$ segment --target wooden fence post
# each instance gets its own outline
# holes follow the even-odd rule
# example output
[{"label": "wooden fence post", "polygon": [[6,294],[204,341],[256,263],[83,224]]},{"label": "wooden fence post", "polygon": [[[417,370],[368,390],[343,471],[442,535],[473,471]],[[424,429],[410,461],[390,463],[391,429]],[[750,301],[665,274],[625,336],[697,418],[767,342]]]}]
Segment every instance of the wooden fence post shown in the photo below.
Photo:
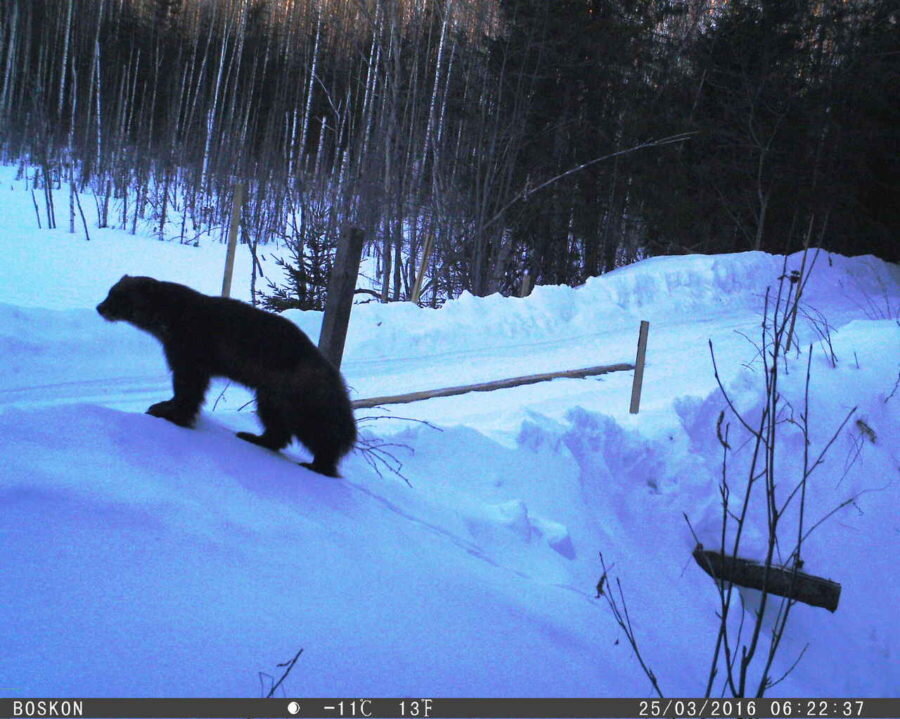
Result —
[{"label": "wooden fence post", "polygon": [[236,183],[234,190],[234,195],[229,229],[229,233],[225,265],[221,295],[224,297],[229,297],[231,288],[238,230],[240,222],[243,202],[244,188],[243,183]]},{"label": "wooden fence post", "polygon": [[630,409],[630,414],[637,414],[639,410],[645,361],[649,323],[650,322],[642,320],[640,326],[639,336],[632,391]]},{"label": "wooden fence post", "polygon": [[328,285],[324,313],[318,346],[327,359],[336,367],[340,368],[345,341],[359,269],[363,245],[364,234],[361,229],[353,227],[343,233],[338,246]]}]

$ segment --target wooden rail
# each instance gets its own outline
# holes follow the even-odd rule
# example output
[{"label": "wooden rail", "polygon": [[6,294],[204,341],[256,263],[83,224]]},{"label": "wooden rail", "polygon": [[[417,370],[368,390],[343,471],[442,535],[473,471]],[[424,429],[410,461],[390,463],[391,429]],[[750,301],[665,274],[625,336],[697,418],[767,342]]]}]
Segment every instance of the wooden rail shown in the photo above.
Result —
[{"label": "wooden rail", "polygon": [[597,366],[579,369],[537,374],[468,385],[421,391],[405,394],[356,400],[352,402],[354,409],[372,408],[380,405],[409,403],[437,397],[443,397],[475,392],[490,391],[547,381],[559,378],[582,378],[614,372],[634,370],[634,365],[623,363],[604,366]]}]

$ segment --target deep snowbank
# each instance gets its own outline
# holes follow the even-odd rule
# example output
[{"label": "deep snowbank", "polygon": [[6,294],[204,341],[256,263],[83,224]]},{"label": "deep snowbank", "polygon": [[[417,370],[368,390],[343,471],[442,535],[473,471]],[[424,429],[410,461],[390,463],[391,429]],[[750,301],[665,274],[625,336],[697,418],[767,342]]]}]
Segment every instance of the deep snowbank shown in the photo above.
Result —
[{"label": "deep snowbank", "polygon": [[[5,455],[2,491],[4,576],[21,600],[3,605],[1,677],[19,695],[258,695],[257,675],[303,646],[307,651],[292,683],[295,693],[397,695],[522,692],[535,695],[582,694],[614,687],[642,690],[632,673],[598,662],[594,645],[599,635],[612,642],[610,627],[587,633],[577,630],[601,619],[587,589],[568,585],[563,565],[571,560],[529,536],[528,526],[504,506],[459,513],[404,487],[393,496],[383,482],[334,482],[235,440],[217,427],[204,424],[192,434],[146,417],[87,405],[0,413],[6,443],[17,451]],[[494,546],[503,547],[519,559],[508,564],[493,554]]]}]

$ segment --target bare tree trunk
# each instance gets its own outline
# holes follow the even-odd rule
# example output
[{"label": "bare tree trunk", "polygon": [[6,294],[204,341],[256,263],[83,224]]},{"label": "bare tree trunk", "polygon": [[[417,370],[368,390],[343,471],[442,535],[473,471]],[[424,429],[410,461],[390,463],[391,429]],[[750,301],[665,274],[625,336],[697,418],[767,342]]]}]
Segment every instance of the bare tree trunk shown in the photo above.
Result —
[{"label": "bare tree trunk", "polygon": [[299,152],[301,159],[306,155],[306,147],[315,82],[318,64],[319,50],[322,20],[322,6],[319,2],[317,13],[316,31],[308,82],[307,94],[302,123],[299,147]]},{"label": "bare tree trunk", "polygon": [[9,116],[13,92],[12,89],[14,68],[17,62],[17,49],[18,34],[17,30],[19,17],[19,4],[14,1],[11,5],[11,10],[4,27],[0,29],[0,37],[5,38],[5,53],[6,57],[2,92],[0,92],[0,117],[4,118]]},{"label": "bare tree trunk", "polygon": [[60,68],[60,74],[58,95],[57,116],[61,121],[66,87],[66,79],[68,71],[69,55],[69,48],[72,29],[73,0],[68,0],[66,10],[66,17],[64,29],[63,46],[63,50]]},{"label": "bare tree trunk", "polygon": [[212,106],[207,110],[206,130],[201,177],[201,187],[205,193],[209,193],[209,170],[212,142],[216,124],[216,117],[225,63],[225,58],[229,47],[230,29],[230,22],[226,22],[223,32],[223,40],[219,55],[219,60],[215,83],[212,96]]}]

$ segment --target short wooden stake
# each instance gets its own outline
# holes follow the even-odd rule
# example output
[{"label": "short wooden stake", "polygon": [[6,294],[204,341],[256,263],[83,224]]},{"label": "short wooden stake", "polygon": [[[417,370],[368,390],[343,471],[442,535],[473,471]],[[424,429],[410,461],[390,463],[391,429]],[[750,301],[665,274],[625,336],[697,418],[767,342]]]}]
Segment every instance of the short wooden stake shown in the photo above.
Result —
[{"label": "short wooden stake", "polygon": [[639,410],[641,395],[646,353],[647,342],[649,326],[649,322],[642,320],[640,326],[636,360],[631,399],[630,410],[630,414],[637,414]]},{"label": "short wooden stake", "polygon": [[343,233],[338,246],[328,285],[324,313],[318,346],[327,359],[336,367],[340,368],[359,270],[364,238],[364,232],[358,228],[350,228]]},{"label": "short wooden stake", "polygon": [[221,295],[224,297],[229,297],[231,288],[238,230],[240,222],[244,191],[244,185],[241,183],[236,183],[234,190],[234,195],[229,229],[229,233],[222,289]]},{"label": "short wooden stake", "polygon": [[426,237],[426,240],[423,249],[420,263],[412,294],[410,299],[413,303],[418,304],[420,297],[425,271],[427,267],[433,244],[433,234],[429,232]]},{"label": "short wooden stake", "polygon": [[526,272],[523,276],[521,281],[519,297],[523,298],[528,296],[531,292],[533,287],[533,276],[526,271]]},{"label": "short wooden stake", "polygon": [[701,569],[716,580],[730,582],[744,587],[767,591],[772,594],[793,599],[814,606],[825,608],[832,612],[837,610],[841,592],[841,585],[833,581],[804,573],[789,567],[771,566],[767,567],[759,562],[730,556],[724,556],[718,552],[706,550],[699,543],[693,551],[693,557]]}]

